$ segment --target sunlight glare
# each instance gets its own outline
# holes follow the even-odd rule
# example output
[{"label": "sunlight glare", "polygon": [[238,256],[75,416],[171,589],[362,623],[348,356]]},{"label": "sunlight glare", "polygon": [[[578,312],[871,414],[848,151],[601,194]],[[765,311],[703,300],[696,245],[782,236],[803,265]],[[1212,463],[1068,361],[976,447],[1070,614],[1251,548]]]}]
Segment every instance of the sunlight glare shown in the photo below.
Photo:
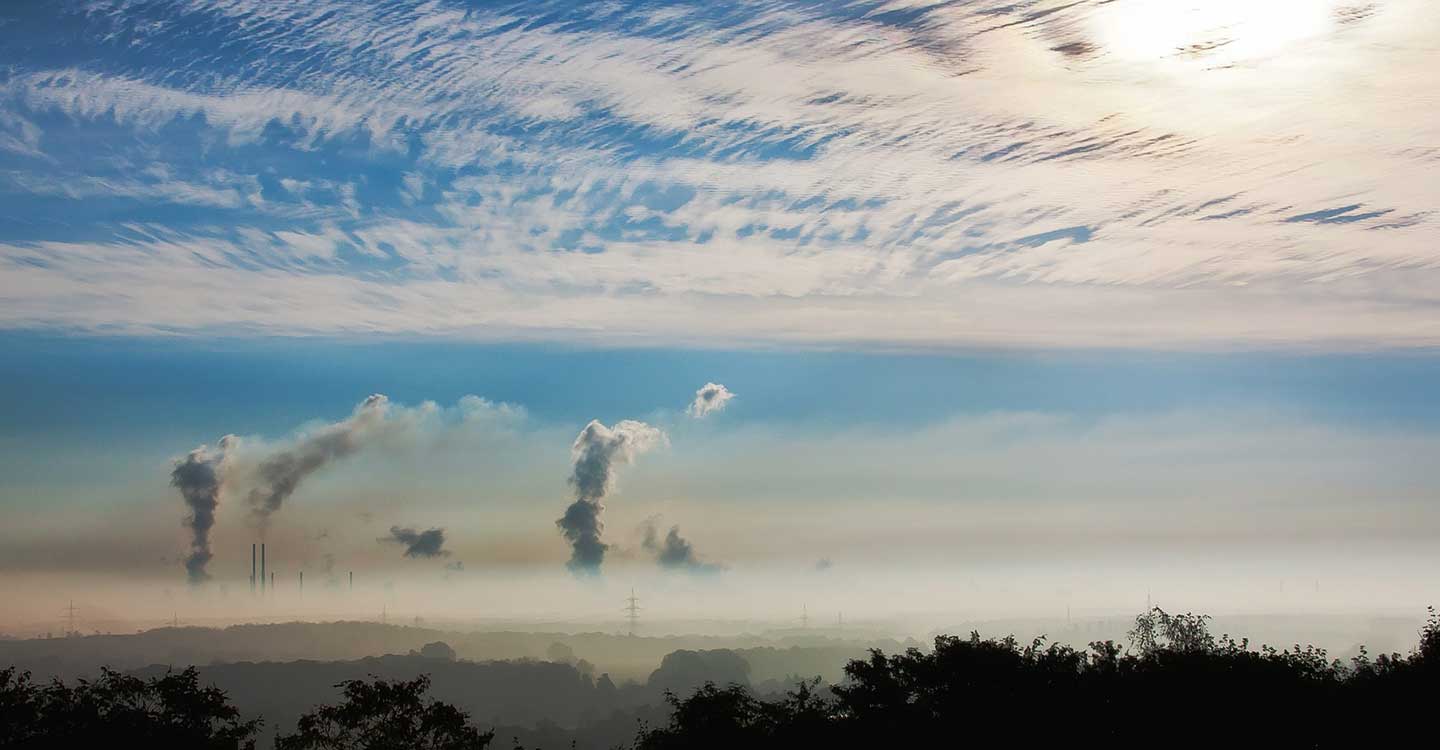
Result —
[{"label": "sunlight glare", "polygon": [[1323,34],[1334,26],[1338,2],[1331,0],[1132,0],[1110,4],[1096,16],[1097,34],[1102,47],[1124,60],[1137,62],[1166,60],[1194,61],[1209,66],[1230,64],[1273,56],[1294,44]]}]

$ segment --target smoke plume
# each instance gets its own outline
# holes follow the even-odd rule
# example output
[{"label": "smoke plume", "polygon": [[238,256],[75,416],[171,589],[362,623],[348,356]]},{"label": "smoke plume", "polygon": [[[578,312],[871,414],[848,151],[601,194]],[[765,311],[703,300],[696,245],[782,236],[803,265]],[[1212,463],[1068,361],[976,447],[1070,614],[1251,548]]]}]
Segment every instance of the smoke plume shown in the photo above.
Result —
[{"label": "smoke plume", "polygon": [[406,547],[403,556],[411,558],[432,558],[449,556],[450,552],[443,549],[445,538],[444,528],[433,528],[423,531],[408,527],[391,526],[390,531],[390,536],[377,539],[382,542],[398,543]]},{"label": "smoke plume", "polygon": [[213,556],[210,545],[210,534],[224,489],[224,474],[226,454],[235,441],[234,436],[222,437],[215,451],[204,445],[198,447],[176,462],[171,474],[171,485],[178,488],[189,511],[183,523],[192,532],[191,549],[184,562],[190,584],[198,584],[210,579],[206,568]]},{"label": "smoke plume", "polygon": [[696,553],[693,544],[681,536],[678,526],[672,526],[663,540],[659,537],[657,519],[653,518],[645,521],[642,545],[644,549],[654,554],[657,562],[662,568],[673,570],[681,570],[694,573],[716,573],[723,570],[723,566],[717,564],[703,562]]},{"label": "smoke plume", "polygon": [[706,384],[696,392],[694,399],[686,411],[692,418],[701,419],[713,412],[721,411],[734,396],[724,385],[711,382]]},{"label": "smoke plume", "polygon": [[602,541],[604,498],[614,489],[617,466],[631,463],[638,456],[665,442],[665,432],[643,422],[628,420],[617,423],[612,429],[594,419],[579,433],[572,446],[573,469],[569,482],[575,491],[575,500],[556,523],[572,547],[572,554],[568,566],[571,571],[582,574],[599,572],[608,546]]},{"label": "smoke plume", "polygon": [[363,446],[366,439],[377,433],[377,428],[384,423],[390,402],[384,395],[376,394],[367,398],[356,408],[351,417],[302,436],[289,446],[278,450],[261,461],[256,469],[255,485],[246,496],[263,529],[268,523],[269,519],[297,489],[304,479],[333,461],[353,454]]},{"label": "smoke plume", "polygon": [[[226,435],[214,449],[202,445],[174,463],[170,484],[180,490],[188,511],[183,523],[192,533],[191,549],[184,563],[191,583],[207,580],[207,565],[211,558],[210,534],[216,522],[216,514],[223,497],[244,496],[263,535],[271,519],[309,476],[337,461],[379,442],[400,439],[416,445],[427,438],[440,442],[464,429],[500,434],[521,425],[526,418],[523,408],[466,395],[453,410],[447,412],[428,401],[414,407],[393,407],[384,395],[375,394],[362,401],[347,418],[300,434],[278,444]],[[329,533],[322,529],[313,540],[324,540]],[[368,523],[371,515],[361,512],[360,517]]]}]

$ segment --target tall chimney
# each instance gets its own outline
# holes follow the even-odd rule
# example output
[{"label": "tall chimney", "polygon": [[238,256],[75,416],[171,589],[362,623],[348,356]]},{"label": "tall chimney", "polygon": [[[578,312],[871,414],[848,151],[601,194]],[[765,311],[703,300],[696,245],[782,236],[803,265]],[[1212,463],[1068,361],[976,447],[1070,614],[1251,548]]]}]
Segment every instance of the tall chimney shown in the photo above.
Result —
[{"label": "tall chimney", "polygon": [[299,572],[299,592],[303,597],[303,570]]},{"label": "tall chimney", "polygon": [[257,559],[256,554],[256,544],[252,543],[252,570],[250,578],[250,586],[253,595],[256,589],[256,577],[257,573],[256,564]]},{"label": "tall chimney", "polygon": [[270,576],[271,576],[270,582],[272,594],[273,596],[275,577],[275,573],[271,572]]},{"label": "tall chimney", "polygon": [[353,592],[353,571],[349,571],[349,590]]},{"label": "tall chimney", "polygon": [[261,542],[260,549],[260,582],[261,592],[264,594],[266,581],[265,548],[265,544]]}]

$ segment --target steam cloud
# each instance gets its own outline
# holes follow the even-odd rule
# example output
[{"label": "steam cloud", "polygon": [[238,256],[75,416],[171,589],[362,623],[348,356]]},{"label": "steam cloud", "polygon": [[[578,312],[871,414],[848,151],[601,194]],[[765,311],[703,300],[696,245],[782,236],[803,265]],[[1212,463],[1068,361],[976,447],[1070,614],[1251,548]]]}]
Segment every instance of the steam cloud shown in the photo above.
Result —
[{"label": "steam cloud", "polygon": [[[225,436],[214,449],[202,445],[175,463],[171,473],[171,485],[179,489],[188,510],[183,523],[192,533],[191,551],[184,562],[190,582],[199,583],[208,579],[206,568],[211,558],[210,533],[216,521],[216,514],[223,497],[243,494],[251,508],[263,534],[272,515],[279,510],[309,476],[381,439],[399,435],[414,440],[428,419],[440,411],[431,401],[412,408],[393,408],[385,395],[375,394],[362,401],[348,418],[303,434],[274,448],[260,441],[243,441],[232,435]],[[460,427],[505,430],[525,420],[524,409],[503,403],[496,403],[474,396],[464,396],[457,407]],[[315,540],[324,539],[328,534],[322,530]]]},{"label": "steam cloud", "polygon": [[686,411],[692,418],[701,419],[713,412],[721,411],[734,396],[724,385],[711,382],[706,384],[696,392],[694,399]]},{"label": "steam cloud", "polygon": [[221,438],[215,452],[203,444],[176,462],[171,474],[171,485],[178,488],[189,511],[184,523],[192,532],[191,549],[184,561],[188,579],[194,585],[210,579],[206,568],[213,556],[210,544],[210,534],[224,489],[224,475],[227,452],[235,442],[234,435]]},{"label": "steam cloud", "polygon": [[445,538],[444,528],[432,528],[425,531],[417,531],[415,528],[392,526],[388,537],[382,537],[377,541],[396,543],[406,546],[403,556],[411,558],[432,558],[449,556],[450,552],[443,549]]},{"label": "steam cloud", "polygon": [[723,566],[717,564],[703,562],[696,553],[693,544],[681,536],[678,526],[672,526],[662,541],[659,536],[656,520],[652,518],[645,523],[644,528],[645,535],[642,544],[643,548],[655,555],[657,563],[663,568],[674,570],[682,570],[695,573],[716,573],[723,570]]},{"label": "steam cloud", "polygon": [[573,549],[568,568],[578,574],[598,574],[609,546],[602,541],[604,498],[614,489],[617,466],[631,463],[640,455],[665,442],[665,432],[643,422],[626,419],[609,428],[597,420],[593,420],[579,433],[572,446],[573,471],[569,481],[575,491],[575,500],[556,523]]},{"label": "steam cloud", "polygon": [[376,394],[370,396],[357,407],[351,417],[301,437],[293,445],[278,451],[261,461],[256,471],[257,486],[250,490],[247,499],[264,529],[270,518],[296,490],[304,479],[333,461],[354,454],[385,420],[390,401],[384,395]]}]

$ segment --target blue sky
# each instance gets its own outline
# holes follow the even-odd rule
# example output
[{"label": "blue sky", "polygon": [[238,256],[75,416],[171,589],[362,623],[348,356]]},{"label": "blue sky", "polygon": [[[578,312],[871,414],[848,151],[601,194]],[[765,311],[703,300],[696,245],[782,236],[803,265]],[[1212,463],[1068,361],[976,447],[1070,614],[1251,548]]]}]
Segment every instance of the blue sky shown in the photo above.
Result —
[{"label": "blue sky", "polygon": [[[296,417],[341,416],[369,392],[383,392],[402,402],[451,402],[468,393],[522,405],[538,420],[569,425],[599,418],[607,422],[684,403],[699,383],[715,379],[742,393],[746,420],[821,427],[861,422],[913,427],[991,411],[1047,411],[1094,417],[1110,413],[1154,413],[1190,408],[1273,407],[1334,423],[1430,430],[1440,426],[1440,406],[1431,396],[1440,371],[1440,359],[1426,352],[1376,355],[1301,355],[1284,353],[1024,352],[921,354],[580,348],[560,345],[483,345],[456,341],[89,338],[11,332],[0,340],[8,356],[0,372],[0,389],[27,396],[8,405],[4,428],[9,438],[54,432],[64,436],[184,430],[199,438],[238,423],[245,431],[275,434],[295,427]],[[95,420],[94,404],[104,401],[107,420]]]},{"label": "blue sky", "polygon": [[1223,348],[1241,346],[1365,349],[1435,345],[1434,184],[1434,9],[1409,0],[1362,7],[1323,0],[1178,6],[1169,2],[859,3],[304,3],[192,0],[181,2],[9,3],[0,18],[0,261],[7,278],[0,324],[123,333],[401,334],[622,345],[965,347]]},{"label": "blue sky", "polygon": [[[624,497],[609,510],[622,565],[644,558],[624,536],[653,515],[679,522],[708,559],[740,572],[845,556],[872,566],[1000,559],[1051,540],[1042,556],[1204,549],[1216,537],[1242,561],[1351,541],[1371,554],[1434,541],[1440,519],[1425,503],[1440,487],[1427,459],[1440,437],[1440,257],[1436,251],[1440,14],[1427,2],[1081,0],[670,3],[267,2],[260,0],[10,2],[0,9],[0,351],[0,493],[0,563],[29,571],[115,565],[130,553],[101,542],[114,526],[166,555],[157,575],[174,575],[185,541],[169,467],[194,446],[237,433],[247,462],[346,424],[369,393],[391,398],[396,433],[308,482],[272,533],[293,541],[351,530],[333,551],[383,565],[369,524],[446,524],[467,561],[560,571],[566,552],[553,526],[566,501],[571,442],[587,421],[645,420],[668,432],[669,444],[624,465]],[[685,405],[709,381],[739,395],[712,419],[685,418]],[[254,521],[236,501],[222,506],[216,543],[244,545]]]}]

